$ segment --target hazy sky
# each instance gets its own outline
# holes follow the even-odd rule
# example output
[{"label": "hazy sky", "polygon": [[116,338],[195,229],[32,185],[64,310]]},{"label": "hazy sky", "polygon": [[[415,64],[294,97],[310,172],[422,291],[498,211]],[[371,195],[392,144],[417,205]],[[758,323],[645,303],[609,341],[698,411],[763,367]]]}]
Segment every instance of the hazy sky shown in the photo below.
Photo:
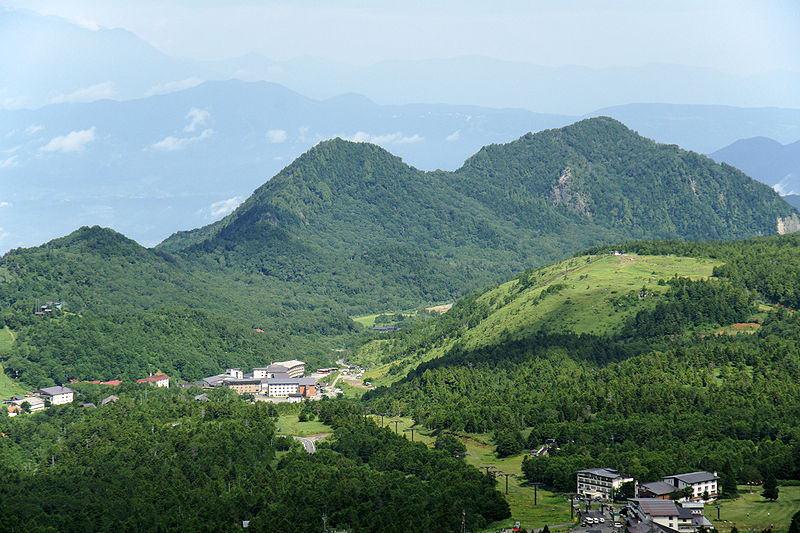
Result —
[{"label": "hazy sky", "polygon": [[0,0],[0,6],[28,8],[43,14],[54,14],[87,26],[126,28],[168,54],[198,59],[222,59],[253,52],[278,60],[302,56],[314,56],[361,65],[387,59],[442,58],[474,54],[550,66],[571,64],[595,67],[665,63],[715,67],[733,73],[747,74],[777,69],[800,71],[800,2],[795,0],[777,1],[625,0],[621,1],[561,0],[548,2],[516,0],[399,0],[393,1],[233,0]]}]

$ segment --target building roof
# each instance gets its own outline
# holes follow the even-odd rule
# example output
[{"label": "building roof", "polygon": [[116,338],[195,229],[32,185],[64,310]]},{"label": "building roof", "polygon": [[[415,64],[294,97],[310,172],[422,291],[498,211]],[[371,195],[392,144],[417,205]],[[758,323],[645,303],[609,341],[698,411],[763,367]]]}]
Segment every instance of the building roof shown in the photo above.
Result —
[{"label": "building roof", "polygon": [[135,382],[137,383],[156,382],[161,381],[165,379],[169,380],[169,376],[162,374],[156,374],[158,375],[148,376],[150,377],[140,379]]},{"label": "building roof", "polygon": [[225,385],[261,385],[261,379],[229,379],[231,380],[226,380]]},{"label": "building roof", "polygon": [[270,385],[288,384],[297,385],[302,385],[307,386],[316,385],[316,379],[308,377],[296,378],[289,377],[283,378],[273,377],[275,378],[264,378],[259,381],[266,383]]},{"label": "building roof", "polygon": [[657,495],[667,495],[677,490],[675,486],[669,483],[662,481],[655,481],[653,482],[645,483],[640,486],[641,489],[645,489],[650,493]]},{"label": "building roof", "polygon": [[194,400],[204,402],[210,401],[210,399],[207,394],[203,393],[201,394],[199,394],[194,397]]},{"label": "building roof", "polygon": [[37,390],[33,392],[40,394],[48,396],[56,396],[54,395],[73,393],[74,391],[68,387],[58,386],[51,386],[53,387],[48,387]]},{"label": "building roof", "polygon": [[104,385],[118,386],[123,382],[120,380],[110,380],[108,381],[102,382],[99,384]]},{"label": "building roof", "polygon": [[105,405],[109,403],[118,401],[120,399],[115,395],[111,395],[101,400],[101,405]]},{"label": "building roof", "polygon": [[639,505],[643,512],[652,517],[667,516],[678,516],[679,513],[674,501],[655,498],[634,498],[629,500]]},{"label": "building roof", "polygon": [[575,472],[578,474],[584,473],[585,474],[593,474],[602,477],[610,478],[615,479],[613,478],[623,477],[618,471],[614,469],[602,468],[591,468],[582,470]]},{"label": "building roof", "polygon": [[720,478],[711,472],[703,471],[697,471],[688,473],[666,476],[662,479],[669,479],[674,478],[688,484],[692,484],[716,480]]},{"label": "building roof", "polygon": [[284,367],[288,369],[298,366],[303,366],[306,364],[302,361],[296,360],[288,360],[284,361],[279,361],[274,363],[275,365],[279,365]]},{"label": "building roof", "polygon": [[287,372],[289,368],[289,367],[285,366],[281,364],[275,363],[276,364],[271,364],[266,367],[262,368],[259,368],[259,370],[264,370],[270,373],[279,372]]}]

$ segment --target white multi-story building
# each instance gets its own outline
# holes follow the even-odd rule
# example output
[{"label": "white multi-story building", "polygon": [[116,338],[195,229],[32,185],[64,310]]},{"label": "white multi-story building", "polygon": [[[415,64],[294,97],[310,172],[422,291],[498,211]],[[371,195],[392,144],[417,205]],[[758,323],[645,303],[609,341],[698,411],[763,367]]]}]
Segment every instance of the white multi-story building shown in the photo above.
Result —
[{"label": "white multi-story building", "polygon": [[288,368],[283,366],[279,364],[272,364],[266,367],[253,368],[253,379],[260,379],[278,377],[276,374],[288,374]]},{"label": "white multi-story building", "polygon": [[699,471],[663,477],[663,481],[674,486],[676,490],[682,490],[686,487],[691,487],[692,491],[692,495],[690,499],[695,501],[704,500],[703,496],[707,493],[708,501],[715,500],[719,493],[718,491],[719,479],[716,472]]},{"label": "white multi-story building", "polygon": [[40,397],[30,396],[32,397],[17,398],[13,399],[10,404],[21,408],[24,403],[27,403],[29,407],[29,412],[32,413],[46,408],[44,399]]},{"label": "white multi-story building", "polygon": [[587,496],[594,498],[611,499],[614,491],[619,489],[623,483],[633,481],[633,478],[623,476],[617,470],[605,468],[590,468],[592,469],[581,470],[576,472],[577,478],[577,494]]},{"label": "white multi-story building", "polygon": [[34,392],[44,399],[49,400],[52,405],[57,405],[69,403],[72,403],[74,398],[74,391],[67,387],[57,386],[56,386],[39,389]]},{"label": "white multi-story building", "polygon": [[299,384],[296,378],[282,379],[274,378],[268,380],[266,384],[267,386],[267,395],[271,397],[288,397],[291,395],[299,393]]},{"label": "white multi-story building", "polygon": [[303,376],[305,372],[305,363],[301,361],[297,360],[289,360],[285,361],[279,361],[274,363],[274,365],[278,365],[284,367],[289,376],[295,378],[299,378]]}]

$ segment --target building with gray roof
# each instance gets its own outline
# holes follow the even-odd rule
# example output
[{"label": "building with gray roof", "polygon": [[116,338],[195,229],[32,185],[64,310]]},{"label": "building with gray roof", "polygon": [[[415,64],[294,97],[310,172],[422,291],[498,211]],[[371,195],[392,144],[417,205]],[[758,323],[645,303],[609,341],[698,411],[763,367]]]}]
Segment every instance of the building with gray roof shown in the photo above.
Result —
[{"label": "building with gray roof", "polygon": [[576,479],[577,491],[579,495],[609,500],[613,497],[613,492],[620,489],[622,484],[628,482],[633,481],[633,478],[622,475],[617,470],[608,468],[592,468],[576,471],[577,481]]},{"label": "building with gray roof", "polygon": [[687,487],[691,487],[691,495],[690,499],[696,501],[709,501],[714,500],[718,496],[719,478],[716,472],[698,471],[662,477],[663,481],[675,487],[674,490],[683,490]]}]

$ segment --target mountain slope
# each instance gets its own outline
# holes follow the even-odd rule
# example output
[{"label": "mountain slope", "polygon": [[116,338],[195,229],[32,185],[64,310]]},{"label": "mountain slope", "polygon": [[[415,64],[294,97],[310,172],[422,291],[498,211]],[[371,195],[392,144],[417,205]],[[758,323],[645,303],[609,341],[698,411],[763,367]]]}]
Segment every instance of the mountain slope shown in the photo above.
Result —
[{"label": "mountain slope", "polygon": [[[444,315],[427,323],[369,341],[360,351],[364,365],[385,360],[391,373],[383,380],[394,384],[367,392],[364,398],[375,412],[413,417],[416,423],[430,428],[460,432],[491,432],[501,457],[540,447],[548,438],[557,440],[558,452],[524,460],[522,467],[528,481],[539,481],[563,491],[573,490],[575,470],[596,466],[617,468],[644,480],[656,479],[670,472],[695,469],[718,470],[734,484],[746,478],[745,471],[770,472],[792,479],[800,475],[800,430],[800,361],[796,348],[800,333],[800,317],[784,308],[796,309],[800,300],[798,238],[797,234],[741,241],[700,243],[644,241],[598,248],[564,262],[520,275],[517,279],[463,299]],[[632,253],[619,255],[614,248]]]},{"label": "mountain slope", "polygon": [[731,167],[718,165],[704,156],[645,140],[610,118],[585,120],[565,128],[527,135],[512,143],[485,147],[455,172],[423,172],[408,166],[384,150],[371,145],[336,140],[320,143],[260,188],[230,216],[205,228],[176,234],[157,247],[190,260],[240,266],[279,279],[299,279],[355,310],[401,308],[419,304],[421,295],[439,301],[491,283],[533,265],[538,265],[594,244],[636,238],[726,239],[778,232],[778,219],[790,217],[796,212],[773,191]]}]

